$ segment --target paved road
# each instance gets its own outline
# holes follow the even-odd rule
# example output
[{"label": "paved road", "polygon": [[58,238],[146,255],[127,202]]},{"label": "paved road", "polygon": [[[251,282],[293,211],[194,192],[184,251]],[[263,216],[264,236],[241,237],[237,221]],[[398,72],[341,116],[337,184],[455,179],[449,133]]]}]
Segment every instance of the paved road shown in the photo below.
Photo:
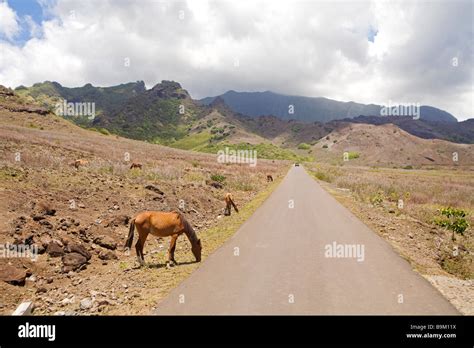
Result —
[{"label": "paved road", "polygon": [[[158,306],[155,314],[459,314],[449,302],[423,278],[383,240],[334,199],[313,180],[302,167],[293,167],[280,185],[257,211],[237,232],[231,239],[205,260],[198,270],[171,292]],[[341,257],[330,257],[328,245],[333,246],[336,242],[335,252],[342,247]],[[294,200],[294,207],[290,208],[290,200]],[[236,247],[239,255],[235,257]]]}]

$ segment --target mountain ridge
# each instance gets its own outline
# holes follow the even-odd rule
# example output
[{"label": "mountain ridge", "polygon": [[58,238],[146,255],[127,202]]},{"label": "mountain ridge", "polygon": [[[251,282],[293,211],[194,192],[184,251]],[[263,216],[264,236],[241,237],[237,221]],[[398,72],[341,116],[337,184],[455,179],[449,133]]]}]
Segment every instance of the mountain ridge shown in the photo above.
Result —
[{"label": "mountain ridge", "polygon": [[[191,98],[178,82],[170,81],[163,81],[152,88],[131,97],[120,107],[96,116],[89,124],[83,127],[98,131],[106,135],[112,133],[134,139],[147,141],[181,149],[212,153],[224,148],[257,150],[260,158],[299,161],[312,161],[317,159],[329,162],[340,163],[344,152],[349,151],[359,157],[351,160],[353,164],[398,167],[468,165],[474,163],[472,144],[457,144],[436,138],[447,135],[441,132],[447,125],[443,124],[437,128],[434,124],[424,120],[409,120],[405,117],[389,119],[361,117],[354,119],[307,123],[296,120],[283,120],[273,115],[253,117],[237,113],[231,110],[222,98],[218,98],[209,106],[202,105]],[[30,103],[30,96],[25,98],[8,89],[2,89],[0,105],[0,113],[6,110],[10,122],[16,122],[14,115],[22,112],[45,114],[39,125],[31,125],[40,129],[57,126],[67,127],[68,122],[37,103]],[[417,126],[423,131],[431,131],[436,139],[428,139],[410,134],[401,128],[404,124],[396,125],[397,119]],[[453,163],[451,157],[454,152],[459,153],[459,163]],[[463,128],[474,125],[474,121],[459,123]],[[391,124],[381,123],[390,120]],[[460,125],[453,122],[452,127]],[[86,85],[86,90],[92,88]],[[56,124],[57,120],[64,121]],[[74,121],[74,117],[67,120]]]},{"label": "mountain ridge", "polygon": [[[344,118],[322,122],[318,121],[308,122],[291,118],[283,118],[270,113],[254,116],[236,112],[222,96],[215,97],[207,105],[201,101],[192,99],[190,95],[178,82],[165,80],[147,90],[143,81],[132,82],[110,87],[95,87],[90,84],[75,88],[63,87],[58,83],[49,81],[36,84],[29,88],[25,87],[16,88],[15,92],[36,101],[45,106],[64,97],[72,101],[93,101],[97,103],[97,114],[92,121],[75,117],[68,119],[87,128],[94,128],[135,139],[158,143],[171,146],[182,146],[188,149],[196,148],[209,151],[219,144],[236,144],[240,142],[257,145],[264,140],[284,148],[295,148],[305,143],[314,143],[339,127],[339,122],[350,123],[364,123],[373,125],[394,124],[411,134],[424,139],[441,139],[458,143],[474,143],[474,122],[452,122],[430,121],[423,118],[415,120],[411,117],[379,116],[366,116],[359,114],[349,118]],[[344,103],[321,97],[316,98],[302,97],[306,100],[318,100],[328,108],[335,106],[333,112],[347,106],[352,112],[378,108],[375,104],[364,105],[353,102]],[[276,93],[266,91],[266,95],[279,97]],[[245,92],[250,96],[254,92]],[[233,91],[237,96],[241,93]],[[283,105],[281,99],[278,105]],[[248,107],[254,107],[251,102]]]},{"label": "mountain ridge", "polygon": [[[217,97],[221,97],[233,111],[255,117],[258,116],[271,114],[279,117],[283,119],[294,119],[305,122],[328,122],[333,120],[356,117],[360,115],[369,116],[381,116],[381,110],[383,106],[375,104],[363,104],[352,101],[346,102],[339,101],[324,97],[312,97],[281,94],[269,91],[261,92],[238,92],[231,90],[216,97],[207,97],[199,100],[203,105],[208,105]],[[428,121],[453,122],[459,121],[451,114],[441,109],[426,105],[420,106],[420,118]],[[393,110],[394,105],[389,105],[392,109]]]}]

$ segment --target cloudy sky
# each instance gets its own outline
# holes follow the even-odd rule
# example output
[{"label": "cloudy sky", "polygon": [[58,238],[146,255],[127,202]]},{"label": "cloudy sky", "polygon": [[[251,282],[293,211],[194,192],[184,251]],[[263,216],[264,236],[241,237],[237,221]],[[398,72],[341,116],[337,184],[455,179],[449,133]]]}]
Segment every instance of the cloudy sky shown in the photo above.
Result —
[{"label": "cloudy sky", "polygon": [[231,89],[239,91],[273,91],[288,94],[326,97],[338,100],[380,104],[417,102],[438,107],[452,113],[460,120],[473,117],[473,2],[468,0],[424,1],[280,1],[208,0],[172,1],[142,0],[0,0],[0,84],[14,87],[47,80],[56,81],[68,87],[81,86],[87,83],[100,86],[106,86],[143,79],[149,88],[164,79],[179,81],[194,98],[217,95]]}]

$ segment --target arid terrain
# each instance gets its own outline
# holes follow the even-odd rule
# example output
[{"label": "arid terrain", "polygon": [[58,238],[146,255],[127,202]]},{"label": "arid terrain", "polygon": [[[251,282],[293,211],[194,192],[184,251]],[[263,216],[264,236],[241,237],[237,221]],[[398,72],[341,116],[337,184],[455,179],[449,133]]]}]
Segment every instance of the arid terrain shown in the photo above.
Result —
[{"label": "arid terrain", "polygon": [[[54,114],[33,100],[23,98],[6,89],[0,89],[0,209],[3,217],[0,222],[0,244],[31,245],[37,247],[40,254],[36,262],[26,258],[0,258],[0,314],[11,314],[22,301],[33,301],[35,314],[64,315],[127,314],[149,314],[162,299],[198,267],[184,234],[178,240],[176,258],[179,265],[166,268],[168,240],[150,236],[145,247],[146,267],[138,267],[134,247],[129,255],[123,252],[130,219],[143,210],[181,211],[195,228],[203,244],[203,260],[225,242],[252,214],[278,185],[293,162],[284,159],[316,159],[303,165],[324,187],[374,231],[384,238],[464,314],[474,314],[473,256],[474,176],[473,144],[458,144],[438,139],[423,139],[408,133],[392,124],[377,125],[341,122],[328,128],[318,123],[303,129],[300,123],[281,121],[269,116],[254,121],[232,112],[219,99],[193,123],[188,134],[173,143],[178,149],[125,138],[97,129],[84,129]],[[227,141],[219,144],[253,144],[272,159],[259,159],[255,167],[244,164],[218,163],[216,154],[190,151],[206,148],[205,152],[215,151],[222,135]],[[449,207],[463,209],[470,227],[453,241],[450,232],[434,223],[441,209]],[[232,193],[241,213],[223,216],[225,192]],[[140,163],[142,168],[129,169],[132,163]],[[301,140],[308,139],[312,142],[301,147]],[[269,173],[276,181],[266,182]],[[349,154],[346,162],[343,157],[344,152]],[[84,161],[75,166],[78,158]]]},{"label": "arid terrain", "polygon": [[[178,240],[176,259],[179,265],[168,270],[165,266],[169,240],[149,237],[145,246],[147,267],[138,268],[134,248],[128,256],[121,251],[127,235],[130,218],[143,210],[181,210],[195,228],[203,244],[203,259],[224,242],[267,195],[286,171],[288,163],[281,161],[259,160],[257,166],[251,167],[245,164],[219,164],[214,155],[184,151],[84,130],[57,116],[24,106],[16,97],[2,95],[4,104],[0,111],[0,209],[3,217],[0,222],[0,244],[30,243],[38,247],[40,254],[36,262],[22,258],[0,259],[2,277],[16,277],[17,284],[24,282],[23,286],[0,281],[0,314],[11,314],[22,301],[33,301],[36,314],[148,314],[163,296],[198,266],[191,253],[189,243],[183,234]],[[241,212],[228,217],[223,215],[225,192],[232,192],[235,201]],[[71,163],[78,159],[86,159],[88,163],[76,169]],[[142,164],[143,169],[128,169],[133,161]],[[266,181],[266,174],[272,174],[275,179],[273,184]]]}]

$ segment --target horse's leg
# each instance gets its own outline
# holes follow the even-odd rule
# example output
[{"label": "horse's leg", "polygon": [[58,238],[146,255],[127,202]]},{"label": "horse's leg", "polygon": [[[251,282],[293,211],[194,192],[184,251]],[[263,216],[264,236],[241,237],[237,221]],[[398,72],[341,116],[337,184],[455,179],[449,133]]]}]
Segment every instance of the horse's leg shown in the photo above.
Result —
[{"label": "horse's leg", "polygon": [[177,264],[177,263],[174,257],[175,250],[176,246],[176,242],[178,237],[178,234],[176,234],[171,236],[170,244],[169,248],[168,259],[168,265],[170,265],[172,263]]},{"label": "horse's leg", "polygon": [[144,260],[142,256],[142,248],[140,239],[138,239],[135,246],[136,250],[137,259],[141,266],[145,265],[144,264]]},{"label": "horse's leg", "polygon": [[137,242],[135,246],[137,255],[138,262],[139,262],[142,267],[145,264],[143,250],[148,233],[144,231],[138,226],[137,225],[137,229],[139,233],[139,237]]}]

